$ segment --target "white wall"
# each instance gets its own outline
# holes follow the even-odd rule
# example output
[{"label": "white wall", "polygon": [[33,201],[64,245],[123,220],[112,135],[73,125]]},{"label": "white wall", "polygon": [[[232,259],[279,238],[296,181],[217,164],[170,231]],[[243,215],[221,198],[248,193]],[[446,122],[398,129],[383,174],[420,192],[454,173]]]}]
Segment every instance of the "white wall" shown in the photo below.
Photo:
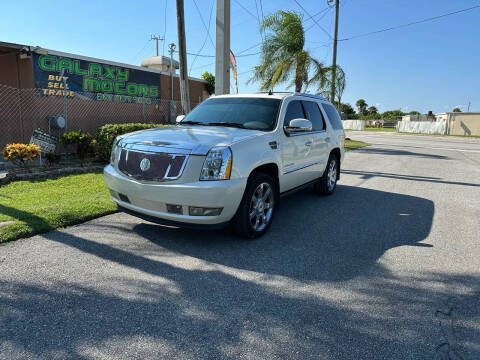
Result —
[{"label": "white wall", "polygon": [[429,122],[417,121],[399,121],[397,124],[397,131],[402,132],[410,133],[433,134],[438,134],[442,135],[446,133],[446,121]]},{"label": "white wall", "polygon": [[345,130],[364,130],[365,128],[366,121],[364,120],[343,120],[342,122]]}]

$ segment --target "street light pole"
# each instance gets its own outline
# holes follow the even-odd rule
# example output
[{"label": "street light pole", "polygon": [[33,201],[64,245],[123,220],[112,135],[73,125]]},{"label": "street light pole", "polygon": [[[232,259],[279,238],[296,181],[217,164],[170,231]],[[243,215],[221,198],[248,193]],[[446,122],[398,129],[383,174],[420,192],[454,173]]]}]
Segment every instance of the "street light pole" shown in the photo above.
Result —
[{"label": "street light pole", "polygon": [[[330,100],[334,105],[335,101],[335,92],[336,70],[336,66],[337,50],[338,34],[338,30],[339,8],[339,0],[335,0],[335,26],[333,44],[332,68],[331,89],[330,96]],[[328,2],[332,1],[334,0],[328,0],[330,1]]]},{"label": "street light pole", "polygon": [[170,43],[169,45],[170,59],[170,71],[171,89],[171,100],[174,100],[173,81],[173,71],[174,67],[173,62],[173,54],[175,50],[176,46],[174,43]]}]

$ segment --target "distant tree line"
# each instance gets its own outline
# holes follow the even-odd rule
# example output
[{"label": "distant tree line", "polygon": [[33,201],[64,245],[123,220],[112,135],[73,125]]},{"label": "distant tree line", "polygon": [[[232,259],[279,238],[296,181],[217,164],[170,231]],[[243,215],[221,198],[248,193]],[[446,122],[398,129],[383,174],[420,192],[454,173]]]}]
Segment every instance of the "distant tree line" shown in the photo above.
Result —
[{"label": "distant tree line", "polygon": [[358,99],[355,104],[357,111],[353,108],[351,104],[347,103],[341,103],[340,110],[348,119],[375,120],[381,119],[388,120],[395,120],[399,117],[406,115],[418,115],[421,113],[417,111],[411,111],[407,113],[404,112],[399,109],[397,110],[390,110],[383,112],[378,111],[377,107],[373,106],[369,106],[364,99]]}]

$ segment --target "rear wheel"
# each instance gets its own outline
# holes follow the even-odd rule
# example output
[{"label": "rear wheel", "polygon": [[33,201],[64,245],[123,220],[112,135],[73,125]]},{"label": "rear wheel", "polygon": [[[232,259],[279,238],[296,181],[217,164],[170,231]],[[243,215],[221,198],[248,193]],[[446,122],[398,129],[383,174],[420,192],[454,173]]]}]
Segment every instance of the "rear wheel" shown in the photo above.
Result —
[{"label": "rear wheel", "polygon": [[314,188],[316,192],[322,195],[331,195],[335,191],[338,178],[339,165],[337,156],[331,154],[328,161],[327,166],[324,173],[317,183],[315,184]]},{"label": "rear wheel", "polygon": [[272,222],[275,210],[276,192],[275,183],[271,177],[262,173],[254,173],[247,185],[243,198],[233,221],[234,230],[239,236],[250,238],[255,238],[263,235],[268,229]]}]

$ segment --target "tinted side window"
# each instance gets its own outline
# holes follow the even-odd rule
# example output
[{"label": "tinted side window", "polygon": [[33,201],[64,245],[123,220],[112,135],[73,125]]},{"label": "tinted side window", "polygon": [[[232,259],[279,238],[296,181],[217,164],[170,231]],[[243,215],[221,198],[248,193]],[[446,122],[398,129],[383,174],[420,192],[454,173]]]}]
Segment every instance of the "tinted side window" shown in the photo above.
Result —
[{"label": "tinted side window", "polygon": [[340,117],[337,111],[332,105],[323,103],[322,106],[328,117],[332,126],[335,130],[343,130],[343,125]]},{"label": "tinted side window", "polygon": [[294,100],[288,104],[288,105],[285,116],[284,126],[288,126],[291,120],[298,118],[300,118],[304,119],[305,117],[302,106],[300,101]]},{"label": "tinted side window", "polygon": [[312,130],[314,131],[325,130],[325,126],[323,117],[317,104],[317,103],[310,101],[302,101],[307,117],[307,119],[311,121],[312,123]]}]

